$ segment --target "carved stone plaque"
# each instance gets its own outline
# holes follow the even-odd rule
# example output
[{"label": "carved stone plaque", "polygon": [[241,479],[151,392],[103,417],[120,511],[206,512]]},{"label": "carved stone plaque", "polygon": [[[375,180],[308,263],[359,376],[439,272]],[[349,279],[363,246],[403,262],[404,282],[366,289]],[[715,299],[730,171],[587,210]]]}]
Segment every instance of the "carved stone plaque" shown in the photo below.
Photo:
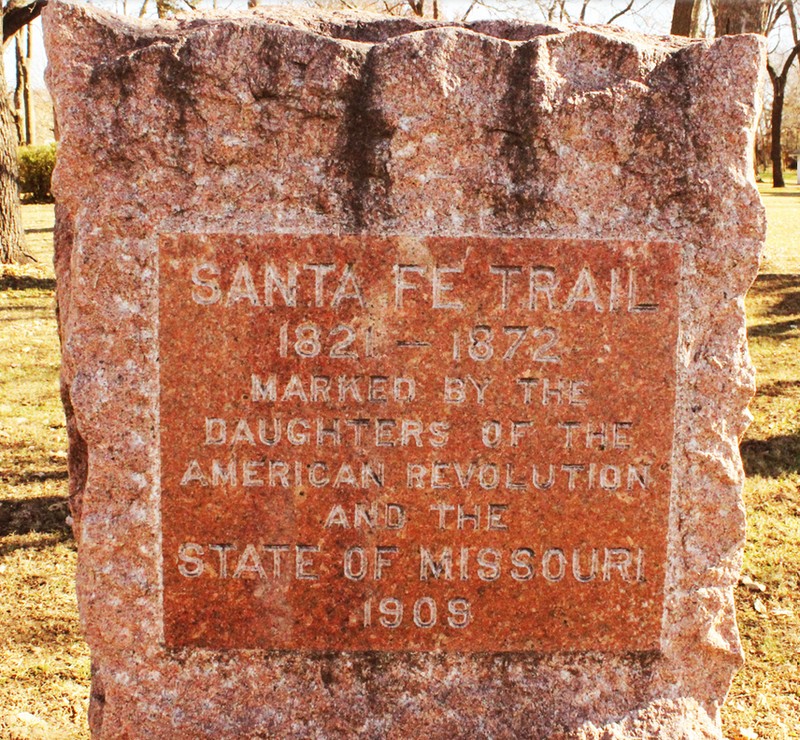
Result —
[{"label": "carved stone plaque", "polygon": [[186,234],[160,237],[159,332],[164,638],[173,647],[386,651],[645,651],[659,648],[670,488],[678,308],[678,248],[666,243],[526,239]]}]

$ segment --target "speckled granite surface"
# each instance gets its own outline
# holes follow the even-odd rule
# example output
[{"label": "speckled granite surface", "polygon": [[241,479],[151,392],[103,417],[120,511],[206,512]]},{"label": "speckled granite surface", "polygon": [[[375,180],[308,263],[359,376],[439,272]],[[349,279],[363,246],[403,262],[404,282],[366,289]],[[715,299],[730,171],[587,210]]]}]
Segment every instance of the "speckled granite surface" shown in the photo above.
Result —
[{"label": "speckled granite surface", "polygon": [[[466,26],[265,9],[246,16],[206,16],[140,26],[73,3],[54,2],[44,11],[49,83],[62,135],[54,186],[57,202],[56,257],[64,400],[68,415],[72,503],[79,549],[78,604],[93,658],[91,724],[100,738],[386,737],[719,738],[718,710],[741,656],[731,593],[741,564],[744,526],[738,446],[754,384],[745,338],[743,296],[755,275],[765,227],[749,161],[763,65],[761,44],[754,36],[688,43],[585,28],[480,21]],[[600,652],[368,652],[229,650],[164,647],[159,416],[159,237],[182,234],[334,234],[602,240],[676,244],[680,250],[674,416],[658,650]]]}]

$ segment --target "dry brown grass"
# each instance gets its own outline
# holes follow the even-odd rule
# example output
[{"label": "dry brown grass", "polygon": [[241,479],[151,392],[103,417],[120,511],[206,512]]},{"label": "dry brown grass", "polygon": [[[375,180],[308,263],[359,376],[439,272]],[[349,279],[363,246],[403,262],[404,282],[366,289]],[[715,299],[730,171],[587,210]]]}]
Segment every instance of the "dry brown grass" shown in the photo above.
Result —
[{"label": "dry brown grass", "polygon": [[[58,347],[54,315],[52,254],[52,206],[25,206],[29,248],[40,260],[39,265],[0,269],[0,603],[0,642],[4,649],[0,672],[0,737],[16,740],[26,738],[85,738],[89,672],[89,653],[79,634],[74,589],[75,547],[66,523],[65,432],[57,385]],[[737,590],[737,610],[748,664],[737,676],[722,715],[727,737],[800,738],[800,420],[800,236],[800,189],[796,185],[778,194],[763,186],[770,224],[769,245],[762,273],[748,299],[751,349],[759,374],[759,392],[752,407],[755,420],[742,445],[748,477],[745,493],[749,522],[744,572],[765,587],[763,593],[741,585]]]},{"label": "dry brown grass", "polygon": [[66,521],[66,433],[58,393],[58,345],[54,312],[54,278],[52,264],[52,206],[25,206],[28,251],[40,260],[38,264],[0,269],[0,417],[0,643],[3,647],[3,658],[0,662],[0,737],[15,740],[25,738],[87,738],[86,722],[89,670],[88,650],[79,633],[74,587],[75,549]]},{"label": "dry brown grass", "polygon": [[760,189],[769,214],[768,245],[760,276],[749,293],[747,303],[751,353],[757,369],[758,392],[751,406],[754,419],[741,446],[746,473],[745,498],[748,517],[748,540],[743,571],[764,588],[741,586],[737,589],[737,613],[747,664],[736,676],[722,715],[729,738],[743,736],[740,730],[752,730],[758,737],[771,739],[800,738],[800,359],[800,187],[793,185],[777,191],[765,183]]},{"label": "dry brown grass", "polygon": [[800,185],[796,184],[797,174],[788,170],[785,174],[786,188],[773,189],[770,182],[761,183],[759,188],[768,213],[768,225],[767,248],[761,270],[764,274],[800,274]]}]

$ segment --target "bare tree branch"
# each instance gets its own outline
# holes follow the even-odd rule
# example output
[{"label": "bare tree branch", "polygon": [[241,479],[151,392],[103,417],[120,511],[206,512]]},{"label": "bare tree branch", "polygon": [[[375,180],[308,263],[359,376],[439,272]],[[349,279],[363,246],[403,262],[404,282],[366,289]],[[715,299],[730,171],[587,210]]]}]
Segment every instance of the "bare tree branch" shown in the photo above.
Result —
[{"label": "bare tree branch", "polygon": [[536,4],[539,9],[541,14],[548,22],[553,20],[555,15],[556,7],[556,0],[551,0],[550,4],[546,4],[544,0],[536,0]]},{"label": "bare tree branch", "polygon": [[767,18],[765,25],[765,35],[769,35],[775,27],[779,19],[786,9],[786,3],[783,1],[779,2],[775,2],[771,3],[768,9]]},{"label": "bare tree branch", "polygon": [[466,11],[461,18],[461,22],[466,22],[469,16],[472,11],[476,6],[480,0],[473,0],[469,6]]},{"label": "bare tree branch", "polygon": [[783,172],[783,154],[782,150],[783,116],[788,77],[795,60],[800,54],[800,41],[798,41],[798,23],[793,0],[780,0],[780,8],[774,8],[774,19],[780,18],[781,13],[786,13],[794,42],[794,46],[788,52],[781,62],[768,56],[767,63],[767,69],[772,87],[772,104],[770,114],[770,157],[772,165],[773,179],[773,188],[785,187]]},{"label": "bare tree branch", "polygon": [[794,5],[794,0],[788,0],[785,4],[789,16],[793,39],[796,45],[800,43],[798,23]]},{"label": "bare tree branch", "polygon": [[781,73],[785,80],[788,77],[789,71],[795,59],[800,53],[800,42],[793,47],[783,66],[782,73]]},{"label": "bare tree branch", "polygon": [[12,0],[7,6],[3,14],[3,42],[4,44],[11,38],[22,28],[40,15],[41,11],[47,4],[47,0],[33,0],[33,2],[16,2]]},{"label": "bare tree branch", "polygon": [[635,0],[629,0],[629,1],[626,7],[615,14],[607,21],[607,24],[611,24],[617,19],[625,14],[630,11],[633,6]]}]

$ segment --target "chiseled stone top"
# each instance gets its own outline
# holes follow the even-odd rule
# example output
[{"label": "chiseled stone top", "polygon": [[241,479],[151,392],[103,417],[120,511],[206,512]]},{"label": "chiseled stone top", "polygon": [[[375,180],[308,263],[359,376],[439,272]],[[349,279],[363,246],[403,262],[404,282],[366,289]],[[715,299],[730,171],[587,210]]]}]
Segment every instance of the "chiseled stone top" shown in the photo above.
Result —
[{"label": "chiseled stone top", "polygon": [[[757,269],[766,224],[753,181],[751,152],[763,72],[763,43],[754,35],[701,41],[646,37],[613,29],[494,21],[462,24],[266,8],[240,15],[206,14],[145,25],[77,4],[53,1],[44,11],[48,72],[61,137],[54,186],[57,203],[56,255],[63,391],[70,436],[70,486],[79,554],[78,601],[93,660],[90,720],[96,737],[719,738],[719,708],[741,656],[731,593],[741,564],[744,526],[738,446],[755,380],[746,347],[743,299]],[[316,427],[286,420],[317,416],[340,401],[342,419],[372,413],[355,396],[369,393],[400,419],[366,421],[377,447],[391,440],[386,476],[399,459],[414,486],[462,480],[470,455],[491,462],[494,436],[527,434],[526,408],[546,378],[575,403],[577,417],[552,416],[545,462],[567,463],[563,430],[572,428],[598,464],[581,500],[566,469],[553,485],[565,506],[515,518],[513,495],[467,493],[470,507],[482,504],[485,543],[519,553],[496,580],[470,571],[469,587],[438,602],[452,630],[409,637],[409,652],[390,635],[352,639],[341,607],[359,587],[359,560],[350,561],[347,587],[313,585],[328,574],[326,533],[352,515],[351,509],[315,508],[316,527],[302,519],[306,493],[324,502],[330,475],[344,486],[379,480],[381,468],[313,466],[325,448],[298,451],[299,468],[275,469],[275,518],[286,537],[295,581],[281,593],[268,584],[274,561],[254,559],[269,519],[222,466],[215,498],[209,450],[292,433],[299,450]],[[488,323],[509,362],[493,376],[509,393],[486,399],[496,417],[449,408],[486,381]],[[592,555],[565,565],[586,522],[618,539],[598,540],[597,584],[583,583]],[[454,374],[474,379],[445,387],[450,396],[414,410],[405,426],[398,414],[411,393]],[[560,541],[535,540],[538,557],[520,553],[512,522],[550,522]],[[214,523],[226,521],[255,547],[230,556],[225,584]],[[600,421],[614,456],[605,470],[586,424]],[[287,413],[273,417],[245,405],[248,392],[261,403],[283,394]],[[364,624],[393,623],[398,611],[377,601],[362,613]],[[496,459],[529,479],[532,457],[514,449]],[[260,448],[255,463],[234,468],[238,483],[259,481]],[[609,602],[585,597],[603,580],[617,589]],[[471,449],[466,430],[486,419],[493,422]],[[418,630],[432,629],[430,601],[414,617]],[[429,411],[454,426],[416,425]],[[400,579],[410,607],[424,592]],[[248,415],[274,419],[269,427],[235,422]],[[276,333],[269,348],[253,336],[266,326]],[[537,325],[537,295],[553,314]],[[429,578],[443,565],[431,557],[421,565]],[[399,504],[409,516],[416,497],[407,490]],[[261,370],[246,389],[236,372]],[[614,360],[580,374],[605,351]],[[480,617],[474,639],[459,629]],[[537,591],[522,592],[528,567]],[[514,293],[521,274],[530,293]],[[591,416],[596,403],[613,416]]]}]

